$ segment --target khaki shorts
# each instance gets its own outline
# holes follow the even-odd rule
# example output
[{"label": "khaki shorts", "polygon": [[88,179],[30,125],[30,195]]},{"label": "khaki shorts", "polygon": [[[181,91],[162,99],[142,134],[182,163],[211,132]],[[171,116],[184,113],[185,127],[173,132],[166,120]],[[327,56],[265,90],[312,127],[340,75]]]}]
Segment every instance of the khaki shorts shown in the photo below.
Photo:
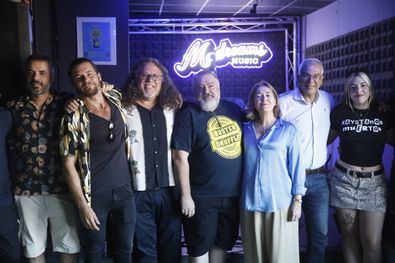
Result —
[{"label": "khaki shorts", "polygon": [[45,252],[47,241],[47,228],[49,222],[52,241],[53,251],[70,254],[78,253],[80,250],[80,245],[78,235],[80,224],[77,210],[70,196],[66,195],[49,195],[47,196],[40,195],[36,196],[15,196],[15,200],[20,220],[20,228],[19,235],[24,251],[24,255],[28,258],[33,258],[38,256]]}]

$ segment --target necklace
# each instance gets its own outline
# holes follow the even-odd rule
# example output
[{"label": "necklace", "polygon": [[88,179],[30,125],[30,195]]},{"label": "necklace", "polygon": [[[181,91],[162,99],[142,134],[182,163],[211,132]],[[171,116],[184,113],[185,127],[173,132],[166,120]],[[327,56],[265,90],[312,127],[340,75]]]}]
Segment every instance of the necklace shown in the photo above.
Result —
[{"label": "necklace", "polygon": [[366,108],[368,109],[354,109],[353,111],[355,115],[359,118],[364,119],[369,113],[369,109],[371,108]]},{"label": "necklace", "polygon": [[256,133],[263,135],[264,135],[272,128],[276,121],[276,119],[271,123],[268,124],[270,125],[260,125],[256,122],[254,123],[255,127]]}]

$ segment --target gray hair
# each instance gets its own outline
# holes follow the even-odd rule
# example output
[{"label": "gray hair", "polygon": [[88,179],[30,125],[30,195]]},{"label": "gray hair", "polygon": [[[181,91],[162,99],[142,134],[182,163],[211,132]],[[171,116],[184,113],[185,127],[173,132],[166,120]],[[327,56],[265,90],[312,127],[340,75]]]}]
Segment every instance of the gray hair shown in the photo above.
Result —
[{"label": "gray hair", "polygon": [[319,59],[315,58],[307,58],[302,61],[302,62],[299,66],[298,71],[299,69],[299,75],[305,67],[312,64],[319,64],[321,66],[322,70],[321,74],[323,75],[324,73],[324,69],[323,64]]}]

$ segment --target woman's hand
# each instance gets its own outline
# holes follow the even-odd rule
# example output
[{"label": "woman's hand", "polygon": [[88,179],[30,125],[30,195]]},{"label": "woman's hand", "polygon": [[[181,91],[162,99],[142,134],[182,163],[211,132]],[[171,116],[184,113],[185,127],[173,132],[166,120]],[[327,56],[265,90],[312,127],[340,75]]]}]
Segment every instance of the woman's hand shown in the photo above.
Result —
[{"label": "woman's hand", "polygon": [[292,202],[289,209],[289,221],[298,221],[301,216],[301,208],[302,200],[301,198],[297,198],[295,197]]}]

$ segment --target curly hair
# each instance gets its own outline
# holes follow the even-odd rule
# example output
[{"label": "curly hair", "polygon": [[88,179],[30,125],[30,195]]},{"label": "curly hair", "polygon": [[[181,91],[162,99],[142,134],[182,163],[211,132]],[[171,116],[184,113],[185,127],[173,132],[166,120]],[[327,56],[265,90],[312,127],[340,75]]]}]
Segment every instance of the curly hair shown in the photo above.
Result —
[{"label": "curly hair", "polygon": [[250,120],[255,121],[259,120],[259,116],[258,112],[255,107],[254,102],[255,97],[257,89],[261,87],[266,87],[270,89],[273,92],[276,103],[275,107],[273,109],[273,113],[275,117],[279,117],[281,114],[278,102],[278,94],[274,87],[268,82],[266,81],[260,81],[254,85],[249,95],[247,103],[246,118]]},{"label": "curly hair", "polygon": [[177,89],[169,75],[167,70],[164,65],[154,58],[143,58],[136,63],[132,68],[127,80],[125,87],[123,90],[124,103],[129,104],[136,104],[136,101],[144,95],[137,85],[137,74],[140,69],[145,65],[149,63],[153,63],[161,70],[163,77],[162,85],[161,90],[158,96],[158,104],[164,108],[173,109],[179,109],[182,104],[182,97],[180,93]]}]

